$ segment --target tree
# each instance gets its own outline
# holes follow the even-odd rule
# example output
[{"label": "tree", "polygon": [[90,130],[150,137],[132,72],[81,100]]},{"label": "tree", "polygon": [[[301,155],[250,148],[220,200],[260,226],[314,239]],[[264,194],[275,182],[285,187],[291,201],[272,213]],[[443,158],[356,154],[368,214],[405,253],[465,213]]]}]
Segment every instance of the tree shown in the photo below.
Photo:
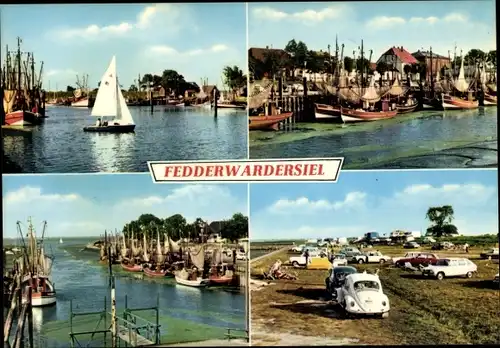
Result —
[{"label": "tree", "polygon": [[137,85],[136,87],[133,83],[129,88],[130,89],[127,91],[131,92],[137,92],[138,90]]},{"label": "tree", "polygon": [[384,75],[385,73],[385,72],[389,71],[389,67],[387,63],[383,61],[379,61],[381,62],[377,63],[376,70],[380,75]]},{"label": "tree", "polygon": [[284,67],[284,63],[285,63],[282,59],[282,58],[277,52],[272,50],[268,50],[264,55],[263,68],[264,72],[269,73],[271,78],[278,76],[282,75],[280,74],[279,74]]},{"label": "tree", "polygon": [[454,217],[454,212],[452,206],[446,205],[439,207],[430,207],[426,214],[426,218],[431,222],[431,226],[427,230],[426,234],[432,236],[436,237],[449,236],[458,234],[458,230],[456,226],[452,224]]},{"label": "tree", "polygon": [[347,72],[351,72],[353,70],[354,66],[354,59],[350,57],[346,56],[344,58],[344,68]]},{"label": "tree", "polygon": [[179,74],[177,71],[168,69],[169,70],[164,70],[161,77],[161,84],[164,88],[169,90],[171,91],[175,91],[176,95],[180,94],[185,92],[180,90],[181,84],[187,83],[184,79],[183,75]]},{"label": "tree", "polygon": [[486,56],[486,61],[491,64],[492,64],[495,69],[496,69],[497,65],[497,59],[496,50],[491,50],[493,51],[489,51]]},{"label": "tree", "polygon": [[233,242],[237,241],[239,239],[248,237],[248,217],[247,217],[240,213],[236,213],[228,220],[224,220],[222,224],[221,233],[221,237],[229,240]]},{"label": "tree", "polygon": [[66,89],[66,92],[70,92],[71,93],[75,91],[75,88],[71,86],[68,85]]},{"label": "tree", "polygon": [[178,240],[182,238],[188,238],[187,222],[185,218],[180,214],[175,214],[163,220],[166,231],[168,235],[174,240]]},{"label": "tree", "polygon": [[487,58],[487,54],[481,50],[477,49],[472,49],[465,55],[464,60],[465,58],[464,63],[469,65],[473,65],[484,62]]},{"label": "tree", "polygon": [[247,79],[243,72],[237,65],[233,66],[234,67],[228,66],[224,67],[223,71],[224,79],[225,84],[230,87],[234,95],[241,88],[247,85]]}]

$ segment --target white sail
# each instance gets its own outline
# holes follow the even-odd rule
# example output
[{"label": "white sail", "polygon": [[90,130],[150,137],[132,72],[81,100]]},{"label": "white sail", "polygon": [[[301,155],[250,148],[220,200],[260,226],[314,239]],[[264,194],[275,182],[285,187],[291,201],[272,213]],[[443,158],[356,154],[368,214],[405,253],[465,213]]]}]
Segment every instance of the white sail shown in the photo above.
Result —
[{"label": "white sail", "polygon": [[388,93],[394,96],[400,96],[405,93],[399,82],[399,79],[396,75],[396,78],[393,83]]},{"label": "white sail", "polygon": [[118,110],[117,82],[116,73],[116,59],[114,55],[106,71],[101,79],[95,102],[90,116],[100,117],[111,116],[117,116]]},{"label": "white sail", "polygon": [[464,65],[464,60],[462,56],[460,70],[458,78],[454,81],[454,85],[457,90],[461,92],[467,92],[469,87],[469,83],[467,82],[465,78]]},{"label": "white sail", "polygon": [[370,82],[370,84],[368,88],[365,92],[363,96],[361,98],[362,100],[367,102],[374,103],[380,100],[381,99],[379,95],[376,90],[375,85],[375,80],[373,77]]},{"label": "white sail", "polygon": [[164,241],[163,254],[166,255],[170,252],[170,248],[168,240],[168,236],[165,232],[164,235]]},{"label": "white sail", "polygon": [[482,85],[485,86],[486,86],[487,78],[487,76],[484,65],[481,67],[480,74],[480,80]]},{"label": "white sail", "polygon": [[149,259],[148,248],[147,242],[146,235],[147,234],[143,233],[143,259],[145,262],[149,262],[150,258]]},{"label": "white sail", "polygon": [[117,87],[118,105],[116,117],[114,122],[116,122],[122,125],[131,125],[135,124],[129,109],[124,98],[118,83],[116,83]]},{"label": "white sail", "polygon": [[201,245],[198,250],[191,250],[190,253],[191,260],[194,266],[195,266],[199,269],[203,269],[204,265],[205,256],[204,247],[205,246]]},{"label": "white sail", "polygon": [[165,258],[162,252],[162,248],[160,240],[160,235],[158,229],[157,232],[157,240],[156,255],[156,259],[158,264],[159,264],[163,263]]}]

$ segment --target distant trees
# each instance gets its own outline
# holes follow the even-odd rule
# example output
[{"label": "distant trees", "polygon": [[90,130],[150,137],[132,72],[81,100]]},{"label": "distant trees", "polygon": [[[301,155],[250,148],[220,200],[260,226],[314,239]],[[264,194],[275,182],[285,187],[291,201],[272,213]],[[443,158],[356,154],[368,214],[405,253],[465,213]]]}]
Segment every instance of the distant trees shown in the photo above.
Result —
[{"label": "distant trees", "polygon": [[426,235],[429,235],[435,237],[449,236],[458,234],[458,230],[456,226],[452,224],[454,217],[454,211],[451,205],[445,205],[440,207],[431,207],[427,210],[426,217],[431,223],[431,226],[427,230]]},{"label": "distant trees", "polygon": [[234,65],[235,66],[226,66],[223,70],[224,82],[231,90],[233,95],[241,88],[245,87],[247,84],[247,76],[243,72],[238,66]]},{"label": "distant trees", "polygon": [[73,87],[69,85],[68,85],[66,89],[66,92],[70,92],[71,93],[75,91],[76,89]]},{"label": "distant trees", "polygon": [[[130,237],[133,232],[135,238],[141,238],[144,234],[149,238],[155,238],[158,233],[162,234],[166,233],[172,240],[176,241],[182,238],[188,238],[192,240],[200,240],[201,233],[201,229],[205,226],[205,222],[199,217],[192,222],[188,222],[182,214],[175,214],[163,219],[151,214],[142,214],[135,220],[131,221],[123,226],[122,231],[126,237]],[[221,237],[226,238],[231,241],[235,241],[248,236],[248,218],[240,213],[236,213],[229,219],[222,221]],[[211,232],[205,230],[203,234],[207,235]]]}]

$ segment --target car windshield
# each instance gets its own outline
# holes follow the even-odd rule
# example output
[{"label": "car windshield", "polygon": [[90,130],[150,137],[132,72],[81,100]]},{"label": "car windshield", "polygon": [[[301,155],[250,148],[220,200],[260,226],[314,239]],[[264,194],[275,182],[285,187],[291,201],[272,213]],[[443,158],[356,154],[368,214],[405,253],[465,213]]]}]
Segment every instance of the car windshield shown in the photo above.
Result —
[{"label": "car windshield", "polygon": [[354,290],[356,291],[373,290],[378,291],[380,288],[379,283],[375,281],[369,281],[365,280],[363,281],[359,281],[354,284]]},{"label": "car windshield", "polygon": [[441,266],[448,266],[449,264],[448,260],[442,259],[443,260],[438,260],[436,263],[436,265]]}]

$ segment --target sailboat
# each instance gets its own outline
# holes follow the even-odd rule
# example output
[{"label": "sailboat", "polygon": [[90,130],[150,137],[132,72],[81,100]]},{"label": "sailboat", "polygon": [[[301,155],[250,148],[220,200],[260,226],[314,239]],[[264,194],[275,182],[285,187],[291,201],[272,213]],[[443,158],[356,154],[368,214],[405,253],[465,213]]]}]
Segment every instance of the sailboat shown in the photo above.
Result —
[{"label": "sailboat", "polygon": [[494,94],[490,91],[486,83],[487,76],[486,74],[485,67],[484,64],[481,68],[480,77],[482,87],[484,94],[483,106],[495,106],[497,105],[497,101],[496,90]]},{"label": "sailboat", "polygon": [[[96,132],[119,133],[133,132],[135,128],[135,123],[121,91],[116,72],[116,59],[114,55],[111,61],[101,80],[94,105],[92,109],[91,116],[101,118],[96,125],[84,127],[83,131],[90,132]],[[106,117],[112,119],[109,121],[103,121]]]},{"label": "sailboat", "polygon": [[442,103],[443,109],[475,109],[479,107],[479,102],[472,99],[472,93],[469,89],[469,84],[465,78],[464,63],[464,59],[462,55],[460,68],[459,75],[457,79],[453,81],[454,88],[459,92],[468,94],[468,98],[464,99],[459,97],[448,94],[442,94]]},{"label": "sailboat", "polygon": [[189,255],[194,266],[196,267],[197,271],[190,274],[185,268],[180,271],[175,273],[175,279],[177,284],[186,286],[195,287],[204,287],[209,285],[209,279],[204,279],[199,275],[203,273],[203,269],[205,257],[205,252],[204,247],[205,246],[201,245],[197,252],[189,252]]}]

